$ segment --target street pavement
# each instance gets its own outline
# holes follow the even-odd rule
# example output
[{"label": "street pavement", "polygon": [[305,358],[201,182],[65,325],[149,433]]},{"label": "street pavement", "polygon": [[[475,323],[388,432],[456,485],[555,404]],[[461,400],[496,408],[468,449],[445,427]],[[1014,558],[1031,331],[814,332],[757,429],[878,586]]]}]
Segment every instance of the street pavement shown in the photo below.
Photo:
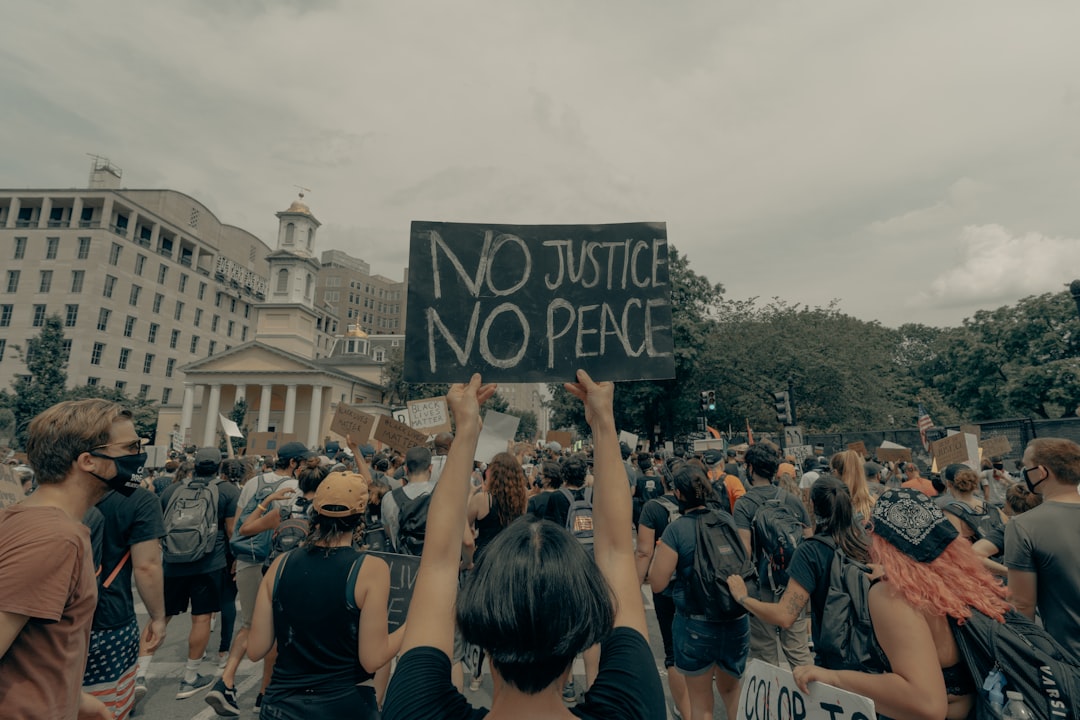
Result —
[{"label": "street pavement", "polygon": [[[211,686],[186,699],[176,701],[175,697],[185,667],[187,652],[187,639],[190,628],[190,616],[186,614],[175,618],[170,622],[165,642],[155,655],[146,676],[148,693],[138,705],[136,717],[151,720],[214,720],[217,716],[204,699]],[[262,675],[262,663],[253,663],[245,659],[238,670],[237,681],[241,718],[257,717],[254,705]],[[663,663],[662,645],[652,606],[651,593],[643,589],[651,643],[669,707],[671,703]],[[479,707],[490,707],[492,684],[489,668],[485,662],[481,686],[478,691],[469,691],[467,678],[465,694],[472,705]],[[220,676],[221,671],[217,665],[217,651],[220,638],[220,622],[215,622],[207,654],[199,673]],[[579,658],[574,665],[575,680],[580,698],[584,681],[584,668]],[[135,602],[141,628],[148,619],[142,604]],[[717,696],[716,717],[724,717],[722,706]]]}]

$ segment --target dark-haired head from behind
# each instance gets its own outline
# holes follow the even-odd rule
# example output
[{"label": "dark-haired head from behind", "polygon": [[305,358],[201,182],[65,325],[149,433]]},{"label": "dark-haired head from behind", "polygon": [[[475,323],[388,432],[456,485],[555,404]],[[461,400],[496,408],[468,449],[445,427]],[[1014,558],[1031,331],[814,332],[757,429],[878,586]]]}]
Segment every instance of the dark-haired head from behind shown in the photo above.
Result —
[{"label": "dark-haired head from behind", "polygon": [[754,474],[762,478],[773,480],[781,461],[781,456],[775,445],[765,442],[759,442],[749,447],[744,455],[745,462]]},{"label": "dark-haired head from behind", "polygon": [[674,468],[672,481],[673,487],[679,494],[680,505],[684,511],[700,507],[717,505],[719,500],[714,491],[706,473],[699,463],[693,462],[686,462]]},{"label": "dark-haired head from behind", "polygon": [[815,534],[831,537],[844,552],[849,557],[860,562],[869,562],[869,542],[865,530],[856,524],[850,490],[842,480],[826,475],[815,481],[810,492],[810,500],[816,523]]},{"label": "dark-haired head from behind", "polygon": [[561,469],[561,475],[563,484],[569,487],[579,488],[584,486],[588,472],[588,462],[586,458],[583,454],[575,454],[563,461]]},{"label": "dark-haired head from behind", "polygon": [[526,694],[535,695],[552,685],[567,669],[578,653],[604,639],[614,624],[614,609],[610,588],[580,543],[561,526],[528,514],[514,521],[493,540],[477,563],[457,598],[457,620],[465,641],[482,647],[505,682]]}]

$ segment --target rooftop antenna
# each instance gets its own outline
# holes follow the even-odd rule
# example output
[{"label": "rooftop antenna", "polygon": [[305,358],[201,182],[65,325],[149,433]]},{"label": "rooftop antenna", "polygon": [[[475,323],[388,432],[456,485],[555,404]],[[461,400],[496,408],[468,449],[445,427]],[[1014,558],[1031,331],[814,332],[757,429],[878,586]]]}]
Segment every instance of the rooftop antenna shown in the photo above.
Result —
[{"label": "rooftop antenna", "polygon": [[119,187],[119,183],[122,176],[122,169],[114,164],[106,157],[90,153],[86,153],[92,160],[90,175],[90,188],[115,188]]}]

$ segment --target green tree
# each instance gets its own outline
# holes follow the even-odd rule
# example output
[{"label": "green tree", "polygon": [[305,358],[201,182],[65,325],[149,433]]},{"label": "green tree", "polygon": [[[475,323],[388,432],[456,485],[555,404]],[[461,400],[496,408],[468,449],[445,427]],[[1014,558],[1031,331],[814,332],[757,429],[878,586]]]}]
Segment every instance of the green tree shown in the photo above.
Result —
[{"label": "green tree", "polygon": [[156,444],[155,438],[158,416],[158,409],[155,402],[144,397],[131,398],[120,390],[99,385],[81,385],[70,389],[65,393],[64,400],[75,400],[91,398],[99,398],[109,400],[118,404],[131,411],[136,431],[140,437],[153,439]]},{"label": "green tree", "polygon": [[26,349],[15,345],[16,353],[25,364],[28,373],[17,375],[12,384],[12,393],[4,393],[0,398],[0,404],[9,408],[14,415],[15,433],[15,444],[24,448],[30,421],[40,412],[65,399],[67,356],[64,349],[63,323],[58,314],[46,318],[38,336],[28,340]]},{"label": "green tree", "polygon": [[[232,444],[234,451],[238,453],[238,451],[246,446],[246,437],[250,431],[250,427],[246,425],[246,420],[248,409],[248,403],[243,398],[234,403],[233,407],[229,414],[229,418],[236,423],[244,437],[232,438]],[[227,451],[227,448],[222,448],[223,452]]]},{"label": "green tree", "polygon": [[975,422],[1003,417],[1034,416],[1045,419],[1073,415],[1080,404],[1080,323],[1073,300],[1065,291],[1023,298],[1014,305],[979,311],[957,328],[944,331],[931,345],[932,350],[914,372],[924,385],[937,391],[965,419]]}]

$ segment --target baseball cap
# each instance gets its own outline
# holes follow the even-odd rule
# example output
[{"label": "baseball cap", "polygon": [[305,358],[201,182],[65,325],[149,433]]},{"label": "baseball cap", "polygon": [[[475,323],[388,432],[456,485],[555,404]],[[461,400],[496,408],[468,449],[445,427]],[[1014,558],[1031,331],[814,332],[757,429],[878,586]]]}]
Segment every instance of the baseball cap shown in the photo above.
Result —
[{"label": "baseball cap", "polygon": [[702,456],[705,463],[709,465],[714,465],[720,462],[724,459],[724,455],[720,451],[713,449],[708,449],[704,451]]},{"label": "baseball cap", "polygon": [[794,465],[790,463],[784,462],[779,465],[776,474],[777,476],[784,475],[794,478],[796,475],[796,470]]},{"label": "baseball cap", "polygon": [[202,447],[195,452],[194,459],[194,470],[196,474],[203,475],[207,475],[217,471],[220,465],[222,458],[220,450],[214,447]]},{"label": "baseball cap", "polygon": [[869,480],[869,478],[876,478],[880,476],[882,468],[879,464],[868,460],[864,465],[865,474]]},{"label": "baseball cap", "polygon": [[341,471],[331,473],[319,484],[312,504],[316,512],[327,517],[343,517],[360,514],[366,509],[369,494],[367,483],[361,474]]},{"label": "baseball cap", "polygon": [[283,444],[278,450],[277,455],[279,459],[294,460],[292,459],[303,460],[315,457],[315,453],[299,442],[294,441]]},{"label": "baseball cap", "polygon": [[556,441],[550,441],[547,445],[548,449],[556,453],[560,453],[562,450],[561,444]]}]

